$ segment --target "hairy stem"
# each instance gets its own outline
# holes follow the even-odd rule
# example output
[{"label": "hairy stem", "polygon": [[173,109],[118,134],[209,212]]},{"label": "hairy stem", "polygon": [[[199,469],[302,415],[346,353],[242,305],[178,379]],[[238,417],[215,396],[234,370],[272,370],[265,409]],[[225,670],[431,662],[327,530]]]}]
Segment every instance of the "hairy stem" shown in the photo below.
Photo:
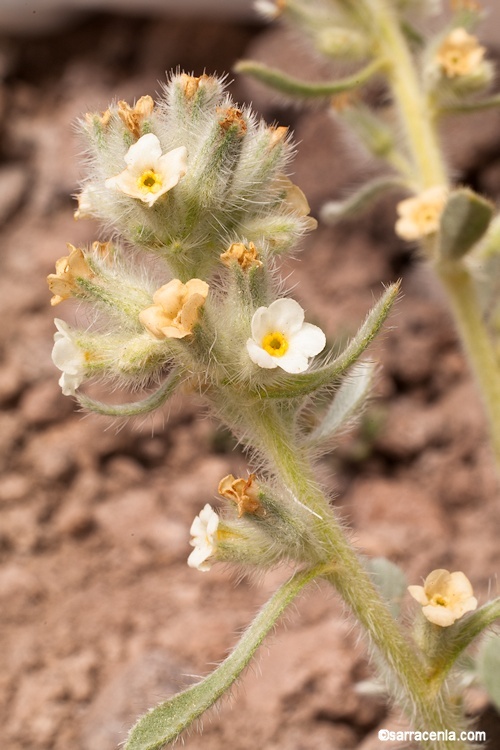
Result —
[{"label": "hairy stem", "polygon": [[[394,697],[403,697],[403,705],[413,720],[416,730],[442,732],[456,731],[457,737],[463,726],[456,707],[441,693],[430,690],[423,660],[406,639],[390,612],[389,608],[372,582],[331,509],[327,499],[316,481],[314,471],[309,462],[305,451],[294,444],[289,428],[281,423],[279,412],[275,405],[267,403],[261,409],[249,408],[245,416],[246,423],[251,425],[253,439],[261,454],[265,454],[274,465],[283,482],[291,494],[299,503],[312,511],[311,522],[315,529],[317,545],[325,562],[331,560],[331,569],[322,576],[333,584],[365,630],[373,647],[382,658],[392,677],[398,685]],[[466,744],[444,739],[423,742],[421,746],[427,750],[465,750]]]}]

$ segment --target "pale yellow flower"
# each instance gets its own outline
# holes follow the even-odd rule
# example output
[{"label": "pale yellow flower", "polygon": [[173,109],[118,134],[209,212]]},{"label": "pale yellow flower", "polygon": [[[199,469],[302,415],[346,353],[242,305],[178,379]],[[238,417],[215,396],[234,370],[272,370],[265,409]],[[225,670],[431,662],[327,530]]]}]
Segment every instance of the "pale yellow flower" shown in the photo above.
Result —
[{"label": "pale yellow flower", "polygon": [[139,98],[134,107],[130,107],[127,102],[120,100],[118,103],[118,115],[127,129],[137,138],[140,136],[142,123],[151,115],[154,107],[154,102],[151,96],[147,95]]},{"label": "pale yellow flower", "polygon": [[253,514],[264,515],[265,512],[258,499],[258,489],[254,481],[255,475],[251,473],[247,479],[241,478],[236,478],[231,474],[223,478],[220,482],[218,488],[219,494],[235,503],[238,509],[238,516],[240,517],[246,513]]},{"label": "pale yellow flower", "polygon": [[200,310],[206,299],[209,288],[207,283],[199,279],[191,279],[185,285],[179,279],[174,279],[157,290],[153,296],[154,304],[141,312],[139,316],[140,321],[150,333],[158,339],[173,338],[179,339],[191,334],[194,326],[198,320]]},{"label": "pale yellow flower", "polygon": [[399,218],[395,227],[396,235],[408,241],[413,241],[438,232],[442,212],[447,201],[448,193],[446,186],[436,186],[426,190],[415,197],[401,201],[397,207]]},{"label": "pale yellow flower", "polygon": [[232,243],[226,252],[225,252],[220,255],[220,259],[224,265],[230,266],[232,262],[237,262],[244,271],[251,267],[260,267],[263,265],[259,258],[259,254],[253,242],[251,242],[247,245],[237,242],[239,243]]},{"label": "pale yellow flower", "polygon": [[91,279],[94,275],[89,266],[81,249],[75,247],[68,242],[69,255],[61,258],[56,261],[56,273],[47,275],[47,281],[49,288],[53,295],[50,305],[54,306],[66,299],[70,298],[78,288],[77,283],[77,278]]},{"label": "pale yellow flower", "polygon": [[479,44],[478,40],[475,36],[471,35],[463,28],[454,28],[446,37],[438,49],[436,59],[441,69],[448,78],[453,78],[476,74],[482,62],[486,51],[484,47]]},{"label": "pale yellow flower", "polygon": [[472,585],[463,572],[450,572],[444,569],[438,569],[431,572],[426,578],[423,586],[413,585],[408,587],[408,591],[417,602],[422,605],[422,612],[429,621],[441,627],[448,627],[467,612],[477,609],[477,600],[473,595]]},{"label": "pale yellow flower", "polygon": [[147,133],[131,146],[124,158],[127,165],[126,169],[118,175],[105,180],[106,187],[116,189],[127,195],[140,200],[151,207],[160,197],[176,186],[186,172],[187,149],[182,146],[163,154],[159,140],[155,134]]}]

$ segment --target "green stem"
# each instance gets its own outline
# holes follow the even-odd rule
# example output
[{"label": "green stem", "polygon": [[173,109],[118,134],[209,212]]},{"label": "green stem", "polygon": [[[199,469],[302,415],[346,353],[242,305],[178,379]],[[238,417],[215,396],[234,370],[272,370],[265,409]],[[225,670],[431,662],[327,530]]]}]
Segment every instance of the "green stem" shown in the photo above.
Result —
[{"label": "green stem", "polygon": [[500,372],[490,337],[486,329],[480,310],[472,277],[467,268],[461,263],[437,265],[437,272],[447,292],[462,341],[481,392],[489,421],[492,444],[496,460],[500,465]]},{"label": "green stem", "polygon": [[[338,591],[364,628],[371,642],[389,669],[398,686],[393,692],[399,697],[403,691],[405,708],[414,720],[415,728],[424,731],[456,731],[457,735],[462,728],[456,708],[446,698],[444,694],[430,691],[423,660],[406,639],[360,561],[330,507],[328,501],[317,483],[305,451],[292,443],[289,426],[282,424],[277,406],[268,402],[259,409],[249,407],[245,413],[245,423],[251,427],[255,444],[259,446],[259,452],[267,457],[275,466],[282,480],[295,500],[312,511],[311,521],[316,533],[317,547],[310,556],[317,560],[319,553],[324,561],[331,560],[331,569],[323,575]],[[465,744],[443,740],[424,742],[421,746],[427,750],[465,750]]]},{"label": "green stem", "polygon": [[430,114],[427,98],[423,90],[407,43],[394,10],[383,0],[372,0],[372,13],[375,21],[380,52],[388,62],[388,77],[394,100],[399,110],[399,114],[405,130],[408,149],[412,156],[422,189],[437,185],[448,185],[447,171],[442,156],[435,129]]}]

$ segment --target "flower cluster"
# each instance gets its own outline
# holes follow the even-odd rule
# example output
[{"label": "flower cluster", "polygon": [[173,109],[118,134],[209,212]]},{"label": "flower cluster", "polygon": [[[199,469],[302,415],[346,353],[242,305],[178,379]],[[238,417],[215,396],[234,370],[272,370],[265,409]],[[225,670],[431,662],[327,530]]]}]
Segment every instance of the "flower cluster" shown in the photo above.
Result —
[{"label": "flower cluster", "polygon": [[[64,393],[73,395],[96,368],[86,366],[90,351],[98,351],[99,376],[139,385],[161,379],[168,370],[179,364],[200,380],[216,383],[230,370],[241,377],[241,357],[234,357],[237,350],[246,358],[248,377],[255,381],[254,363],[264,370],[278,368],[299,374],[324,346],[324,335],[314,326],[304,324],[302,308],[292,300],[273,300],[273,283],[270,274],[273,256],[293,246],[302,233],[315,227],[306,198],[284,173],[291,151],[287,129],[259,123],[247,109],[237,107],[225,93],[221,80],[205,74],[197,78],[181,73],[171,78],[159,103],[144,95],[132,106],[121,100],[103,113],[86,114],[81,126],[88,140],[90,172],[78,197],[77,218],[94,217],[114,226],[120,235],[157,259],[147,270],[121,243],[96,243],[89,249],[69,246],[69,254],[56,262],[56,272],[47,276],[53,305],[74,296],[93,304],[98,331],[86,330],[86,351],[81,350],[81,335],[59,322],[53,354],[55,365],[64,372],[61,381]],[[193,346],[196,329],[205,349]]]}]

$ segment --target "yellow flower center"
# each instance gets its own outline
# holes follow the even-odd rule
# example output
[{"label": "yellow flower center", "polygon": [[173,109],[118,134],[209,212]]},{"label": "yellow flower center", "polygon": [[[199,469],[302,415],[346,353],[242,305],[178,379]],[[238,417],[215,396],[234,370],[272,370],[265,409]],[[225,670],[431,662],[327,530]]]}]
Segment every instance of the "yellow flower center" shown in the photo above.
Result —
[{"label": "yellow flower center", "polygon": [[157,173],[152,170],[147,170],[142,173],[137,182],[138,187],[142,192],[157,193],[161,189],[162,185],[162,180],[161,175]]},{"label": "yellow flower center", "polygon": [[262,348],[272,356],[281,357],[285,354],[288,349],[288,342],[283,334],[279,331],[275,331],[267,334],[262,341]]},{"label": "yellow flower center", "polygon": [[450,604],[447,598],[442,595],[438,594],[436,594],[431,600],[433,605],[436,605],[446,607]]},{"label": "yellow flower center", "polygon": [[417,224],[422,232],[427,233],[437,230],[438,225],[438,221],[440,214],[441,206],[425,205],[420,207],[415,218]]}]

